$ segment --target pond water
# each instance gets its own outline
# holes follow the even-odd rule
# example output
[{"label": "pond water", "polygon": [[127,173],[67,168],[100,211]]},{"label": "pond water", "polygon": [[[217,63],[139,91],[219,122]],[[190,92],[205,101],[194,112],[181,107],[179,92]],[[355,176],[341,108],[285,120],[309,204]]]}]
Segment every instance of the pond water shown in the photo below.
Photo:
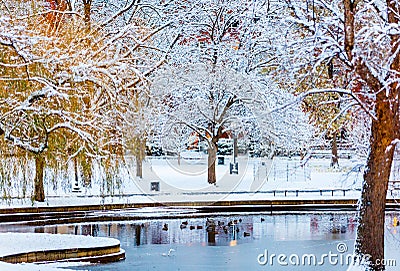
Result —
[{"label": "pond water", "polygon": [[[195,218],[189,218],[90,223],[44,226],[30,226],[5,224],[0,226],[0,232],[12,231],[17,232],[41,232],[65,234],[78,234],[113,237],[121,240],[121,247],[126,250],[126,260],[117,263],[72,267],[77,270],[104,271],[157,270],[313,270],[347,270],[353,248],[356,235],[355,213],[339,213],[332,214],[282,214],[278,215],[258,214],[239,214],[223,215],[211,214],[205,217]],[[396,229],[388,227],[387,234],[391,241],[387,242],[386,249],[390,251],[389,256],[397,255],[399,250],[398,234]],[[394,214],[392,214],[387,216],[388,226]],[[278,261],[279,253],[287,257]]]}]

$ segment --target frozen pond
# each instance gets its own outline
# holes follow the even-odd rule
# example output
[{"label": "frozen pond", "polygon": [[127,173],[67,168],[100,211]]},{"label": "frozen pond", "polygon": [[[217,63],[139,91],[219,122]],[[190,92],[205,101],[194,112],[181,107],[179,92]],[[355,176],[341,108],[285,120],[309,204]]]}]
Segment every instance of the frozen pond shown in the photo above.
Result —
[{"label": "frozen pond", "polygon": [[[152,270],[288,270],[347,270],[346,257],[352,253],[356,231],[355,217],[353,213],[339,213],[332,214],[302,214],[294,215],[280,214],[270,215],[266,214],[248,215],[242,214],[222,215],[212,214],[206,217],[115,222],[104,222],[100,223],[46,226],[0,225],[0,231],[40,232],[66,234],[81,234],[97,236],[108,236],[118,238],[121,242],[122,248],[126,250],[126,261],[109,264],[73,267],[77,270],[104,271]],[[390,228],[390,222],[395,214],[387,214],[388,228],[387,233],[391,241],[387,243],[388,256],[396,256],[400,244],[396,240],[399,235],[396,228]],[[305,254],[315,255],[316,263],[311,258],[311,265],[307,263],[309,258],[304,258],[305,266],[302,258]],[[328,257],[324,258],[322,254],[334,254],[338,256],[330,261]],[[280,253],[288,257],[279,263],[277,258]],[[265,263],[266,256],[259,256],[268,252],[268,262]],[[271,258],[272,254],[278,255]]]}]

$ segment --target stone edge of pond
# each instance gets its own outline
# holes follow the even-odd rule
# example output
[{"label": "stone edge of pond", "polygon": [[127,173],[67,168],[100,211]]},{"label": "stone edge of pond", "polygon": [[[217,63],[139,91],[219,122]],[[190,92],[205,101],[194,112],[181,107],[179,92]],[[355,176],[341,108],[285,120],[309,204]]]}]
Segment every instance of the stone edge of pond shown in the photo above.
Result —
[{"label": "stone edge of pond", "polygon": [[[93,212],[112,211],[144,208],[149,207],[164,207],[172,210],[181,209],[193,210],[197,213],[214,212],[254,212],[263,211],[267,212],[286,211],[309,211],[332,210],[355,211],[357,207],[358,200],[354,199],[335,199],[303,200],[283,199],[281,200],[246,200],[224,201],[198,201],[176,202],[131,203],[127,204],[82,205],[80,206],[58,206],[30,207],[0,208],[0,223],[7,222],[12,222],[35,221],[39,222],[45,220],[58,219],[60,222],[64,220],[68,222],[72,218],[85,217],[86,219],[97,218],[88,216]],[[396,199],[387,199],[386,210],[398,210],[400,207]],[[104,219],[113,220],[118,217],[106,216]],[[146,217],[146,214],[141,214],[137,217]],[[159,217],[162,218],[166,215],[160,214]],[[172,213],[166,216],[176,215]],[[157,216],[157,213],[149,216]]]},{"label": "stone edge of pond", "polygon": [[0,257],[0,261],[16,264],[19,263],[39,263],[62,262],[81,262],[100,263],[104,263],[120,261],[125,259],[125,251],[121,249],[119,244],[112,246],[102,246],[86,248],[74,248],[62,249],[44,250],[13,254]]},{"label": "stone edge of pond", "polygon": [[[63,213],[78,212],[103,211],[123,209],[141,208],[150,207],[160,207],[183,208],[187,208],[200,209],[204,207],[211,207],[215,208],[222,207],[250,206],[261,207],[271,206],[269,207],[287,206],[291,205],[300,207],[309,205],[314,206],[323,206],[330,205],[337,206],[344,205],[342,206],[357,205],[357,199],[330,199],[308,200],[283,199],[281,200],[243,200],[221,201],[180,201],[166,202],[138,203],[130,203],[95,205],[84,205],[50,206],[26,207],[14,207],[0,208],[0,215],[13,214],[28,215],[26,214],[32,215],[46,213]],[[396,203],[396,201],[388,198],[387,203],[390,204]]]}]

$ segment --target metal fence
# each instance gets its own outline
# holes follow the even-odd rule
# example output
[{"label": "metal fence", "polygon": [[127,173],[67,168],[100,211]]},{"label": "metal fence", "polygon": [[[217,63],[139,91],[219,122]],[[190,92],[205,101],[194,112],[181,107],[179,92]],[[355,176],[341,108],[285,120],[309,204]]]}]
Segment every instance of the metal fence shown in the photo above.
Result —
[{"label": "metal fence", "polygon": [[299,158],[273,157],[272,164],[267,176],[267,181],[282,182],[286,181],[287,182],[305,182],[311,180],[311,169],[307,163],[304,164]]}]

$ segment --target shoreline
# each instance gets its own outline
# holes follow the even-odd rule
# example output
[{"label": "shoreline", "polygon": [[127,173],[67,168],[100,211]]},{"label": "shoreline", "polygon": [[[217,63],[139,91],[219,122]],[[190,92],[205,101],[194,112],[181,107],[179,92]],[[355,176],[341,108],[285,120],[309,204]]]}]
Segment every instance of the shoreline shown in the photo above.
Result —
[{"label": "shoreline", "polygon": [[[27,208],[21,207],[0,209],[0,223],[20,223],[25,222],[31,225],[39,225],[77,223],[84,221],[89,222],[113,220],[139,220],[144,219],[176,218],[186,216],[203,216],[207,214],[227,212],[249,213],[256,212],[268,212],[272,214],[284,213],[344,211],[352,212],[357,210],[357,199],[348,199],[288,200],[246,200],[209,202],[205,201],[171,202],[138,203],[122,204],[89,205],[75,206],[59,206],[31,207]],[[400,206],[395,199],[388,199],[386,206],[387,211],[399,210]]]}]

